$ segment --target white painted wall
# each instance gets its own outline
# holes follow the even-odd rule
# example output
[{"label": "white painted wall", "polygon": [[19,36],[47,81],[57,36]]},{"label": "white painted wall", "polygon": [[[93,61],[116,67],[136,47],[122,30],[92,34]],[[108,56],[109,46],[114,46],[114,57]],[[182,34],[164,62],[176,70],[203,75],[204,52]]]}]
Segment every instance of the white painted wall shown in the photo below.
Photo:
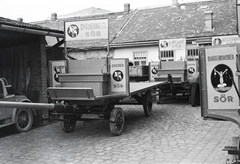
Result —
[{"label": "white painted wall", "polygon": [[[108,57],[107,56],[107,51],[105,50],[89,50],[87,51],[78,51],[74,52],[74,51],[69,53],[70,56],[78,60],[94,59],[99,59]],[[111,50],[109,57],[112,57],[113,56],[113,52]]]},{"label": "white painted wall", "polygon": [[113,54],[114,54],[113,58],[129,58],[130,61],[133,61],[133,52],[146,51],[147,51],[147,63],[154,61],[159,61],[158,54],[159,56],[158,47],[159,46],[150,46],[146,47],[136,47],[130,48],[132,47],[121,48],[115,49]]},{"label": "white painted wall", "polygon": [[186,59],[186,50],[175,50],[175,61],[181,61]]},{"label": "white painted wall", "polygon": [[[110,56],[108,57],[119,58],[129,58],[130,61],[133,61],[133,53],[136,52],[147,52],[147,63],[152,62],[154,61],[159,62],[159,57],[158,59],[159,53],[159,51],[158,46],[147,46],[145,47],[133,47],[119,48],[112,50],[111,49]],[[107,56],[107,52],[103,50],[97,50],[93,51],[85,51],[71,52],[69,55],[79,60],[93,59],[104,58]],[[175,59],[173,60],[177,61],[181,60],[181,57],[183,57],[183,59],[186,59],[186,50],[175,50]]]}]

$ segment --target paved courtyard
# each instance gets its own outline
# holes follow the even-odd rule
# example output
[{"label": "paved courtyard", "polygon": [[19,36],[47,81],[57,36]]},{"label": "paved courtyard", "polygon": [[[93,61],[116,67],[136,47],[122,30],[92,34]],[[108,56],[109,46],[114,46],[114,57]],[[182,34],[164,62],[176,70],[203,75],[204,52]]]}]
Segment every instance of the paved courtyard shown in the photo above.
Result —
[{"label": "paved courtyard", "polygon": [[37,127],[26,133],[16,133],[9,128],[0,129],[0,164],[114,164],[170,164],[174,164],[178,163],[183,164],[201,164],[225,164],[228,157],[227,152],[221,151],[225,146],[229,146],[231,142],[231,138],[239,134],[239,129],[234,123],[223,121],[206,121],[201,118],[201,114],[200,107],[192,107],[185,101],[171,101],[171,103],[161,104],[162,105],[153,104],[153,114],[147,118],[144,115],[142,106],[121,106],[125,114],[125,124],[122,136],[114,136],[110,133],[108,121],[79,122],[74,132],[66,134],[62,131],[58,122],[53,123]]}]

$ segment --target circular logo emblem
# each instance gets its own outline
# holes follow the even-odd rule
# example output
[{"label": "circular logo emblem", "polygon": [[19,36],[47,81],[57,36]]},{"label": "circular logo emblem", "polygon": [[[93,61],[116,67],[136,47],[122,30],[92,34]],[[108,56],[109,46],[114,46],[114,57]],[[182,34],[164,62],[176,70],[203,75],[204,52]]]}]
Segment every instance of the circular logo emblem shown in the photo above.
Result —
[{"label": "circular logo emblem", "polygon": [[72,24],[72,25],[69,26],[67,30],[68,35],[73,38],[75,38],[79,33],[79,29],[77,25]]},{"label": "circular logo emblem", "polygon": [[231,77],[233,77],[233,75],[232,71],[227,65],[223,64],[220,64],[213,68],[211,75],[211,82],[213,87],[217,92],[224,93],[230,90],[232,86],[232,82]]},{"label": "circular logo emblem", "polygon": [[214,45],[221,45],[222,44],[222,40],[219,38],[215,38],[213,42]]},{"label": "circular logo emblem", "polygon": [[194,67],[190,67],[188,70],[189,75],[190,74],[194,74],[195,72],[195,68]]},{"label": "circular logo emblem", "polygon": [[152,74],[156,75],[158,71],[156,71],[158,70],[154,67],[151,72],[152,72]]},{"label": "circular logo emblem", "polygon": [[58,74],[60,73],[58,69],[57,71],[57,67],[54,67],[54,72],[55,70],[54,76],[54,80],[57,82],[59,82],[59,78]]},{"label": "circular logo emblem", "polygon": [[168,46],[168,42],[166,41],[162,41],[160,45],[161,48],[167,48]]},{"label": "circular logo emblem", "polygon": [[114,71],[112,76],[114,80],[118,82],[122,81],[123,77],[123,73],[119,70],[116,70],[115,73]]}]

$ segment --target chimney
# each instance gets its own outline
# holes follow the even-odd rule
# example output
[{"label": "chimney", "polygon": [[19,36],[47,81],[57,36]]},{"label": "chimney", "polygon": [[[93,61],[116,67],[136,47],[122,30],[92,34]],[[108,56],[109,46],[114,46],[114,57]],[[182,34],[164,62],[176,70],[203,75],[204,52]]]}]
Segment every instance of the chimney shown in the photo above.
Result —
[{"label": "chimney", "polygon": [[129,3],[125,3],[124,6],[124,12],[129,12],[130,10],[130,4]]},{"label": "chimney", "polygon": [[205,31],[213,31],[213,12],[211,11],[206,11],[204,12],[205,18]]},{"label": "chimney", "polygon": [[178,6],[178,0],[172,0],[172,6],[174,7]]},{"label": "chimney", "polygon": [[23,22],[23,18],[17,18],[17,21],[22,23]]},{"label": "chimney", "polygon": [[180,7],[181,10],[185,10],[186,8],[184,4],[183,3]]},{"label": "chimney", "polygon": [[57,19],[57,13],[51,13],[51,21],[56,21]]}]

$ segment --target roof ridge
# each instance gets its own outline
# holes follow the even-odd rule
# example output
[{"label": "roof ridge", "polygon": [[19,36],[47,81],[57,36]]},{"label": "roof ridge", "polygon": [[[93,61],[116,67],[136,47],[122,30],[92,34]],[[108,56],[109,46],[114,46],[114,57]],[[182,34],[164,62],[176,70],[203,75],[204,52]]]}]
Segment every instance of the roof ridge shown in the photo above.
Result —
[{"label": "roof ridge", "polygon": [[151,9],[163,7],[167,7],[172,5],[170,4],[166,4],[164,5],[156,5],[152,6],[140,7],[136,9],[138,10],[140,10]]},{"label": "roof ridge", "polygon": [[[212,3],[216,1],[217,0],[190,0],[192,1],[183,2],[183,1],[178,3],[179,6],[184,5],[190,5],[196,3],[213,2]],[[165,7],[169,7],[173,6],[172,3],[168,4],[157,5],[149,6],[136,8],[139,10],[151,9]],[[224,1],[225,0],[220,0],[220,2]]]}]

